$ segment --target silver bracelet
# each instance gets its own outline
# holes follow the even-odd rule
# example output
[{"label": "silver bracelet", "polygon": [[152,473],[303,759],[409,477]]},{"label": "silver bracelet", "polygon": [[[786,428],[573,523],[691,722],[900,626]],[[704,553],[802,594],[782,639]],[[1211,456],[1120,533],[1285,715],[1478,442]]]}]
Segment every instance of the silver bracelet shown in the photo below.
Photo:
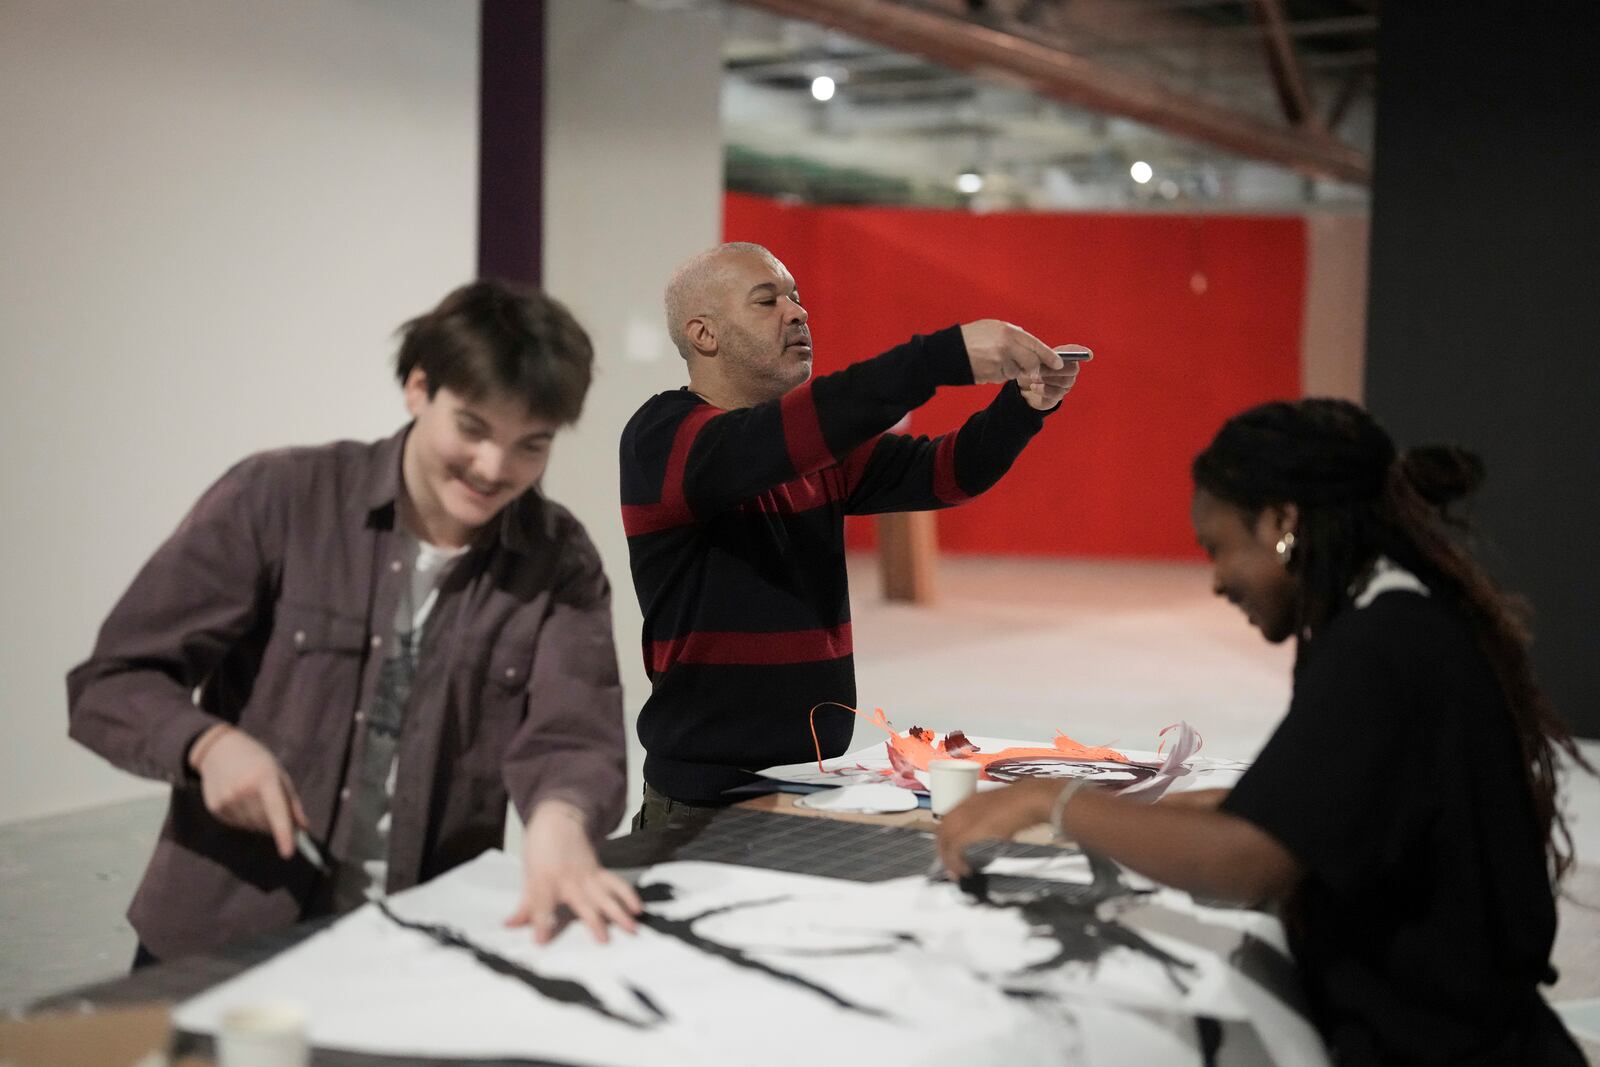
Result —
[{"label": "silver bracelet", "polygon": [[1065,832],[1063,821],[1067,806],[1078,790],[1088,784],[1086,779],[1074,778],[1065,785],[1058,794],[1052,804],[1049,817],[1053,843],[1066,844],[1072,840]]}]

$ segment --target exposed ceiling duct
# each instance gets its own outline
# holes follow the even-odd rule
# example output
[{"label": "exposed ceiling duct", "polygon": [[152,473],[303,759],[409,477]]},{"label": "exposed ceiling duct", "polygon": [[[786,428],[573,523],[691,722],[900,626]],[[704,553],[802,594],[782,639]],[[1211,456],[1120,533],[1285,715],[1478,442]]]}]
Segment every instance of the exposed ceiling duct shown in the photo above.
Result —
[{"label": "exposed ceiling duct", "polygon": [[[911,52],[956,70],[1024,86],[1039,94],[1090,110],[1132,119],[1176,136],[1218,147],[1238,155],[1276,164],[1306,175],[1365,185],[1370,181],[1370,163],[1364,152],[1333,137],[1320,122],[1303,120],[1294,125],[1277,124],[1077,53],[950,14],[890,0],[738,0],[746,6],[815,23],[904,52]],[[1285,54],[1282,28],[1268,23],[1278,41],[1280,60]],[[1280,71],[1281,87],[1294,84]],[[1261,3],[1268,17],[1276,5]],[[1304,108],[1302,91],[1296,103]]]}]

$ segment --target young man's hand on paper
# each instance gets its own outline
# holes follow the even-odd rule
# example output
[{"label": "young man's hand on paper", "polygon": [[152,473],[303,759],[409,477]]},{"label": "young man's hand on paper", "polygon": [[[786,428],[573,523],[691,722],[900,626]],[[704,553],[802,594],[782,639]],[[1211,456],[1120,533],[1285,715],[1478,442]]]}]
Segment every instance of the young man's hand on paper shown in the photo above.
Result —
[{"label": "young man's hand on paper", "polygon": [[558,932],[557,909],[564,905],[576,918],[585,924],[599,943],[608,941],[608,926],[614,924],[630,934],[636,931],[636,917],[643,907],[633,887],[599,864],[589,838],[584,814],[575,807],[560,800],[546,800],[536,807],[525,829],[523,845],[524,884],[518,908],[507,922],[507,926],[530,926],[536,943],[545,944]]}]

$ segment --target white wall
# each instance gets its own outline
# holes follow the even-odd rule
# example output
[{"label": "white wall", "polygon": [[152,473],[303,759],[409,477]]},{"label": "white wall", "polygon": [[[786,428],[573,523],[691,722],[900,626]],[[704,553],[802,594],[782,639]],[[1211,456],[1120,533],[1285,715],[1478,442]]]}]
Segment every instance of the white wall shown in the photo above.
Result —
[{"label": "white wall", "polygon": [[545,289],[568,303],[595,341],[600,369],[580,425],[560,438],[545,488],[582,518],[601,551],[613,588],[617,643],[629,713],[630,799],[639,793],[642,753],[633,734],[633,719],[648,693],[640,652],[641,617],[632,587],[620,514],[617,442],[626,420],[649,395],[686,383],[684,365],[667,340],[661,302],[664,283],[676,262],[721,239],[722,146],[719,119],[720,25],[715,12],[651,11],[630,4],[589,0],[548,0],[543,270]]},{"label": "white wall", "polygon": [[404,414],[386,366],[393,328],[472,275],[475,266],[478,8],[471,0],[143,0],[137,3],[4,0],[0,34],[0,357],[5,375],[0,397],[0,555],[6,574],[0,618],[0,822],[147,794],[153,787],[113,770],[65,738],[64,673],[90,649],[98,623],[144,560],[204,487],[235,459],[265,446],[385,434]]}]

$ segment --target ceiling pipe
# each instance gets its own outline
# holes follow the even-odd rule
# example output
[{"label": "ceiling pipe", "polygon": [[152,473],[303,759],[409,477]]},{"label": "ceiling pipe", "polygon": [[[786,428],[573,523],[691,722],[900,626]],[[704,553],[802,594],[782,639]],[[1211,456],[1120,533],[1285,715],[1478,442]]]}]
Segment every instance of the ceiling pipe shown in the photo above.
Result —
[{"label": "ceiling pipe", "polygon": [[1307,175],[1369,185],[1371,165],[1363,152],[1316,130],[1277,125],[1059,49],[944,14],[905,6],[892,0],[738,0],[745,5],[792,18],[814,22],[901,51],[914,53],[955,69],[1010,82],[1020,82],[1036,92],[1087,109],[1129,118],[1184,138],[1213,145],[1242,156],[1271,162]]}]

